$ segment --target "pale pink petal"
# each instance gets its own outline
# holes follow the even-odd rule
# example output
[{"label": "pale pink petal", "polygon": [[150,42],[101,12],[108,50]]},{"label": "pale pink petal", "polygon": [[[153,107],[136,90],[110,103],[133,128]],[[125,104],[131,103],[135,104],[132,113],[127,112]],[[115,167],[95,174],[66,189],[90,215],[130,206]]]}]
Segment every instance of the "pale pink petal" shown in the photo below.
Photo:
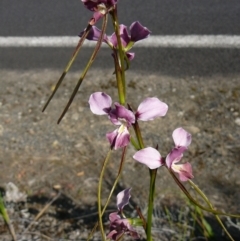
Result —
[{"label": "pale pink petal", "polygon": [[135,153],[136,154],[132,157],[137,161],[146,165],[151,169],[155,169],[163,165],[162,161],[161,160],[161,156],[159,152],[155,149],[151,147],[147,147]]},{"label": "pale pink petal", "polygon": [[130,194],[131,188],[128,188],[118,193],[117,198],[117,206],[119,210],[122,210],[124,207],[125,206],[129,203],[129,200],[131,196]]},{"label": "pale pink petal", "polygon": [[118,214],[118,212],[114,212],[109,214],[109,219],[111,223],[119,219],[121,219],[121,218]]},{"label": "pale pink petal", "polygon": [[117,240],[117,237],[122,233],[124,232],[122,231],[116,231],[114,228],[107,236],[108,239]]},{"label": "pale pink petal", "polygon": [[109,113],[111,109],[112,100],[110,96],[102,92],[96,92],[92,94],[91,95],[89,99],[89,103],[91,111],[95,114],[100,115],[105,115]]},{"label": "pale pink petal", "polygon": [[158,98],[154,97],[152,98],[146,98],[139,106],[136,113],[136,118],[139,120],[145,121],[152,120],[157,117],[164,116],[166,115],[168,108],[167,104],[164,104],[166,103],[160,101]]},{"label": "pale pink petal", "polygon": [[188,180],[193,178],[194,177],[192,173],[192,169],[191,164],[187,162],[188,163],[180,164],[176,164],[172,166],[172,170],[177,173],[179,174],[179,179],[182,181],[188,181]]},{"label": "pale pink petal", "polygon": [[173,132],[172,136],[176,147],[181,147],[179,146],[188,147],[190,145],[191,141],[191,134],[186,131],[181,127],[176,129]]}]

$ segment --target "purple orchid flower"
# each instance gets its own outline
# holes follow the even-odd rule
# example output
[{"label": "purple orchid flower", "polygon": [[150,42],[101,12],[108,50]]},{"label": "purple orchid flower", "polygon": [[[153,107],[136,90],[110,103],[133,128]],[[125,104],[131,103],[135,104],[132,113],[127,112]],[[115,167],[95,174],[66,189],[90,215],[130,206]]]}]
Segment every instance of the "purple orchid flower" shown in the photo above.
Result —
[{"label": "purple orchid flower", "polygon": [[187,149],[191,142],[191,134],[186,131],[182,128],[180,128],[182,127],[175,129],[172,135],[175,144],[175,148],[173,148],[171,152],[167,155],[165,162],[167,167],[172,169],[175,172],[179,174],[179,179],[182,181],[186,181],[193,178],[192,169],[191,164],[187,162],[188,163],[180,164],[175,164],[180,161],[183,156],[184,151],[187,150]]},{"label": "purple orchid flower", "polygon": [[[135,42],[139,41],[148,37],[150,33],[150,31],[145,27],[140,24],[140,22],[136,21],[137,22],[133,22],[129,28],[130,30],[130,36],[127,29],[127,26],[121,24],[119,27],[120,35],[121,42],[124,50],[129,60],[132,60],[134,57],[134,53],[126,52],[131,49]],[[111,49],[117,49],[118,47],[117,38],[115,33],[114,32],[111,36],[107,36],[105,33],[102,41],[109,45]],[[87,37],[88,40],[97,41],[99,38],[101,34],[101,30],[94,26],[93,26],[90,31]],[[82,31],[79,36],[81,37],[83,33]]]},{"label": "purple orchid flower", "polygon": [[154,97],[152,98],[146,98],[139,106],[135,114],[130,110],[127,109],[123,106],[118,103],[115,103],[115,108],[112,108],[112,100],[110,96],[102,92],[95,92],[90,96],[89,101],[91,111],[95,114],[100,115],[108,115],[111,122],[115,125],[121,126],[112,132],[106,134],[107,138],[110,143],[112,148],[116,149],[128,145],[130,141],[130,135],[128,130],[130,126],[136,122],[136,120],[140,120],[145,121],[152,120],[157,117],[164,116],[169,108],[165,103]]},{"label": "purple orchid flower", "polygon": [[186,181],[193,178],[192,169],[191,164],[187,162],[188,163],[181,164],[177,164],[181,159],[183,156],[184,151],[187,150],[187,149],[191,142],[191,134],[190,134],[182,128],[181,127],[176,129],[175,129],[172,136],[175,144],[175,146],[172,150],[167,156],[164,163],[164,158],[162,158],[160,153],[155,149],[151,147],[148,147],[136,152],[133,158],[139,162],[144,164],[150,168],[151,169],[155,169],[165,164],[170,169],[179,174],[179,179],[182,181]]},{"label": "purple orchid flower", "polygon": [[91,23],[94,24],[101,18],[111,10],[114,6],[115,5],[117,4],[117,0],[82,0],[83,3],[86,8],[94,12],[93,17],[92,19],[95,20]]},{"label": "purple orchid flower", "polygon": [[120,192],[117,196],[117,202],[118,212],[114,212],[109,215],[110,225],[110,232],[107,236],[107,238],[114,240],[118,240],[123,234],[126,234],[131,236],[135,239],[137,239],[140,237],[139,236],[132,226],[131,224],[131,220],[124,217],[122,219],[121,214],[123,217],[123,213],[122,213],[124,206],[125,206],[129,203],[131,187]]}]

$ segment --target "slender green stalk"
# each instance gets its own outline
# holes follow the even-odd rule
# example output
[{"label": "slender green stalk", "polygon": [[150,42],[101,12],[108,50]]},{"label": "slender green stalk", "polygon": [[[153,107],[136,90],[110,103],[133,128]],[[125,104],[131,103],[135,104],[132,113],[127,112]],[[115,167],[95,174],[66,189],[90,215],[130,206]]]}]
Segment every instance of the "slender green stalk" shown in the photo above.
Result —
[{"label": "slender green stalk", "polygon": [[148,208],[147,225],[146,234],[147,232],[147,241],[152,241],[151,231],[152,225],[152,220],[153,210],[154,202],[155,188],[155,184],[157,172],[158,169],[149,169],[150,177],[150,182],[149,195]]},{"label": "slender green stalk", "polygon": [[48,100],[44,106],[42,110],[42,112],[44,112],[48,105],[58,89],[67,73],[75,60],[78,54],[83,43],[92,27],[89,23],[83,35],[79,41],[73,53],[71,58],[65,68],[56,85],[51,95]]},{"label": "slender green stalk", "polygon": [[225,213],[219,211],[211,208],[207,208],[203,206],[193,198],[184,186],[178,179],[172,171],[171,169],[167,168],[169,172],[173,178],[176,183],[184,193],[186,195],[190,202],[191,202],[203,210],[211,213],[215,215],[220,215],[227,216],[231,217],[240,218],[240,215]]},{"label": "slender green stalk", "polygon": [[138,122],[136,121],[133,125],[134,130],[139,144],[140,148],[141,149],[145,148],[144,147],[143,139],[141,133]]},{"label": "slender green stalk", "polygon": [[113,56],[114,58],[115,72],[117,83],[118,92],[119,100],[119,104],[120,102],[123,106],[124,105],[126,101],[125,98],[124,91],[125,93],[124,89],[124,86],[122,82],[121,69],[121,67],[120,67],[118,58],[117,53],[118,52],[114,51],[114,56]]},{"label": "slender green stalk", "polygon": [[102,217],[102,213],[101,200],[101,196],[102,184],[103,178],[106,168],[108,161],[109,161],[112,150],[109,150],[107,155],[103,163],[102,169],[100,174],[98,188],[98,211],[99,221],[99,225],[102,237],[102,240],[104,241],[106,240],[103,226]]},{"label": "slender green stalk", "polygon": [[[120,103],[120,104],[124,105],[125,104],[126,96],[126,83],[125,78],[124,57],[125,55],[121,41],[119,29],[119,24],[117,14],[117,6],[115,6],[115,8],[111,13],[111,14],[113,21],[113,25],[115,33],[117,38],[118,46],[117,58],[118,64],[118,66],[120,61],[120,69],[116,71],[120,71],[121,74],[121,80],[117,79],[119,80],[117,81],[121,81],[122,85],[123,92],[121,94],[121,99],[119,95]],[[118,79],[120,76],[117,76]]]},{"label": "slender green stalk", "polygon": [[[113,193],[121,175],[124,163],[126,156],[126,154],[127,146],[123,148],[123,150],[120,164],[117,176],[115,180],[109,195],[105,205],[104,206],[102,210],[101,217],[102,217],[109,203]],[[89,235],[87,240],[90,240],[98,225],[98,222],[97,222]]]},{"label": "slender green stalk", "polygon": [[[190,184],[200,196],[201,196],[211,209],[214,209],[213,206],[207,197],[198,186],[194,184],[191,180],[188,181]],[[227,230],[226,228],[217,214],[214,214],[215,217],[223,229],[231,240],[234,241],[234,240],[230,234]]]},{"label": "slender green stalk", "polygon": [[79,88],[83,81],[89,69],[94,61],[101,46],[105,32],[106,31],[108,15],[105,15],[103,21],[102,29],[101,34],[98,40],[94,50],[85,68],[78,81],[77,85],[76,85],[72,94],[68,102],[57,123],[59,124],[62,119],[68,110],[74,98],[77,93]]},{"label": "slender green stalk", "polygon": [[5,207],[4,201],[3,200],[1,194],[0,195],[0,216],[1,214],[3,218],[5,223],[6,223],[6,224],[13,239],[15,241],[17,240],[14,228],[12,224],[11,223],[7,210]]}]

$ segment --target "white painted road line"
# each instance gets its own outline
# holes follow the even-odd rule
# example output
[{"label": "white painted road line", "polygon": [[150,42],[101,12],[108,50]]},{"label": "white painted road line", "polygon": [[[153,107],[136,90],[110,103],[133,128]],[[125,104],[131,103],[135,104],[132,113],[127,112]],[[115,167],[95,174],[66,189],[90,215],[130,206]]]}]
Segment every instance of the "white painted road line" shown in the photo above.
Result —
[{"label": "white painted road line", "polygon": [[[163,36],[159,35],[157,36],[151,36],[148,38],[135,44],[135,47],[139,47],[170,48],[233,48],[240,49],[240,35],[175,35]],[[42,36],[40,37],[0,37],[0,47],[4,48],[5,47],[74,47],[78,44],[79,37],[67,36]],[[95,47],[96,42],[86,40],[84,44],[85,47]],[[102,45],[105,47],[108,45],[104,44]]]}]

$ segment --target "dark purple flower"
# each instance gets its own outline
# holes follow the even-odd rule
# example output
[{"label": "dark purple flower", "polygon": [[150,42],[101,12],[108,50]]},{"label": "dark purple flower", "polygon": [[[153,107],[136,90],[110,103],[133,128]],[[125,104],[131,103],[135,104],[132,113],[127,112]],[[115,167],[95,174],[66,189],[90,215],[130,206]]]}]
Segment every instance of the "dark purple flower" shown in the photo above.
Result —
[{"label": "dark purple flower", "polygon": [[115,5],[116,5],[118,0],[82,0],[83,3],[89,10],[94,11],[95,11],[97,7],[98,8],[99,5],[102,6],[104,5],[106,8],[109,8]]},{"label": "dark purple flower", "polygon": [[157,117],[165,115],[168,109],[168,106],[155,97],[145,99],[139,106],[137,110],[136,114],[126,108],[118,103],[115,103],[115,108],[112,108],[112,101],[111,97],[106,94],[102,92],[95,92],[90,96],[89,101],[91,111],[95,114],[100,115],[108,115],[111,122],[115,125],[121,126],[112,132],[106,134],[107,138],[111,145],[115,149],[128,145],[130,141],[130,135],[128,130],[131,125],[135,123],[136,120],[140,120],[145,121],[152,120]]},{"label": "dark purple flower", "polygon": [[[137,21],[133,23],[132,23],[129,29],[130,29],[130,36],[129,34],[126,26],[122,24],[119,26],[119,30],[121,42],[124,50],[129,60],[132,60],[134,57],[134,53],[127,52],[131,49],[135,42],[139,41],[148,37],[150,33],[150,32],[147,28],[143,26]],[[117,49],[118,47],[117,38],[115,33],[114,33],[110,36],[104,35],[103,42],[104,42],[109,45],[112,49]],[[94,26],[93,26],[89,33],[87,37],[88,40],[96,41],[100,38],[101,30]],[[81,37],[83,33],[82,31],[79,36]]]},{"label": "dark purple flower", "polygon": [[94,12],[93,17],[94,20],[93,23],[94,24],[101,18],[106,14],[117,4],[117,0],[82,0],[83,3],[85,7],[89,9],[89,10]]},{"label": "dark purple flower", "polygon": [[140,237],[139,236],[132,226],[131,223],[131,219],[128,219],[124,217],[121,217],[124,206],[128,204],[131,196],[130,197],[130,193],[131,187],[120,192],[117,196],[117,202],[118,212],[114,212],[109,215],[110,225],[110,232],[107,236],[107,238],[114,240],[116,240],[122,236],[124,234],[130,235],[131,236],[135,239],[137,239]]}]

